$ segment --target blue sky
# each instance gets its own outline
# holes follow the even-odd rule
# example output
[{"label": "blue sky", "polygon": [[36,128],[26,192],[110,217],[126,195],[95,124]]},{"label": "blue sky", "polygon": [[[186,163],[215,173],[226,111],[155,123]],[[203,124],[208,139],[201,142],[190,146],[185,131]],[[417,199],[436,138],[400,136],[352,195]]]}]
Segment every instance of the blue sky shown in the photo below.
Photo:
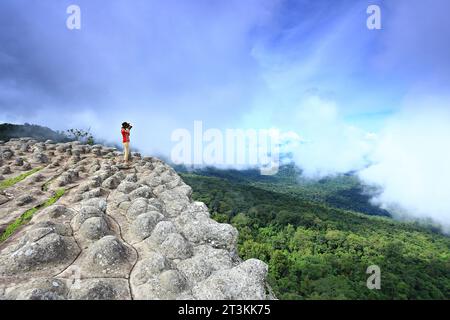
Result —
[{"label": "blue sky", "polygon": [[[280,0],[220,1],[136,1],[132,4],[125,0],[55,1],[4,0],[0,5],[1,28],[0,71],[0,106],[3,121],[33,120],[53,126],[64,127],[60,120],[62,115],[68,125],[83,125],[89,115],[102,118],[105,113],[114,115],[114,122],[127,109],[131,118],[142,118],[142,114],[168,122],[168,127],[203,118],[213,126],[225,125],[234,126],[242,125],[243,119],[253,118],[254,109],[290,113],[298,102],[313,94],[336,102],[343,117],[370,130],[378,130],[384,117],[398,109],[404,96],[415,86],[424,81],[432,90],[441,77],[448,81],[448,42],[443,41],[449,34],[449,24],[443,13],[449,10],[448,0],[433,0],[433,7],[421,0],[373,1]],[[71,3],[77,3],[82,9],[82,30],[70,31],[65,28],[66,8]],[[382,30],[371,31],[366,28],[366,6],[376,3],[382,7]],[[265,126],[275,120],[269,117],[264,121],[257,116],[249,126]],[[275,125],[294,131],[294,125],[280,121]],[[99,127],[99,133],[103,134],[103,126],[94,123],[91,127]],[[57,109],[58,117],[52,115]]]},{"label": "blue sky", "polygon": [[[195,120],[202,120],[205,128],[277,128],[293,137],[297,135],[304,143],[292,150],[297,164],[310,176],[320,176],[356,170],[366,183],[381,186],[384,190],[375,201],[384,206],[399,205],[417,216],[430,216],[450,226],[450,165],[450,126],[450,99],[448,90],[450,82],[450,2],[446,0],[277,0],[70,0],[1,0],[0,5],[0,122],[37,123],[61,130],[71,128],[91,128],[96,137],[117,142],[120,138],[117,129],[125,119],[134,123],[133,145],[148,154],[169,154],[172,147],[171,134],[177,128],[192,129]],[[381,6],[382,30],[370,30],[366,27],[367,7],[373,4]],[[72,3],[81,7],[81,30],[68,30],[66,9]]]}]

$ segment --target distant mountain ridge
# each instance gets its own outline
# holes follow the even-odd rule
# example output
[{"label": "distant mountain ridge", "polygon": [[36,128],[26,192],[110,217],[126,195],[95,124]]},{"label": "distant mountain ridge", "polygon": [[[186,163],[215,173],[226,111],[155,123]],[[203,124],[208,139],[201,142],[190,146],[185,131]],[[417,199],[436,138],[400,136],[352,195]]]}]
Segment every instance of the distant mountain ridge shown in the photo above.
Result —
[{"label": "distant mountain ridge", "polygon": [[277,175],[267,176],[261,175],[258,169],[236,170],[229,169],[225,170],[209,167],[192,171],[182,166],[175,166],[176,170],[181,173],[192,173],[201,176],[221,178],[233,183],[238,183],[268,191],[272,191],[293,196],[301,199],[325,204],[331,207],[377,216],[391,216],[389,212],[371,203],[372,195],[377,191],[362,184],[356,175],[351,173],[316,179],[310,179],[302,176],[302,171],[294,164],[287,164],[281,166]]},{"label": "distant mountain ridge", "polygon": [[28,124],[21,125],[6,123],[2,123],[4,124],[0,124],[0,141],[4,141],[6,142],[12,139],[16,138],[29,137],[37,140],[42,142],[47,140],[51,140],[57,142],[67,142],[72,141],[68,137],[61,132],[58,132],[46,127],[38,125]]}]

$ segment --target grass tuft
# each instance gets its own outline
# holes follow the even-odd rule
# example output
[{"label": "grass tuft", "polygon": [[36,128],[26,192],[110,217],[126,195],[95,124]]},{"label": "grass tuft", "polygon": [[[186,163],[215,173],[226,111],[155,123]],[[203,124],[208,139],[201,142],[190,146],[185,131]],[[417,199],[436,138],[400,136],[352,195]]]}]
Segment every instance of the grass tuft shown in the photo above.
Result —
[{"label": "grass tuft", "polygon": [[52,205],[62,197],[65,193],[65,189],[58,189],[52,197],[47,200],[43,203],[35,207],[28,210],[8,226],[0,237],[0,243],[3,242],[13,235],[18,228],[25,224],[29,222],[34,214],[38,211],[48,207]]},{"label": "grass tuft", "polygon": [[21,181],[25,179],[31,175],[41,170],[43,168],[36,168],[32,170],[31,170],[20,175],[0,182],[0,191],[8,188],[11,187]]}]

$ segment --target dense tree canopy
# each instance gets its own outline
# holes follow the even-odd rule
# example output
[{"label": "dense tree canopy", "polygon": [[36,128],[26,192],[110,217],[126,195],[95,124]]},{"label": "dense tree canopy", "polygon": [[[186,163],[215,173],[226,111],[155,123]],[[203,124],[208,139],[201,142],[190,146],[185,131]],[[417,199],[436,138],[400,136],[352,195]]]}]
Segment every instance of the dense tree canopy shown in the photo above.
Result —
[{"label": "dense tree canopy", "polygon": [[[258,258],[269,264],[269,282],[278,298],[285,299],[450,299],[450,239],[429,227],[411,222],[399,222],[387,217],[367,215],[348,210],[353,200],[358,198],[356,208],[362,208],[361,212],[376,213],[368,202],[354,194],[359,187],[344,177],[339,181],[324,181],[321,188],[318,183],[310,184],[311,190],[304,184],[299,183],[299,189],[283,181],[259,181],[255,178],[233,179],[236,173],[223,171],[224,176],[186,173],[182,175],[184,180],[193,187],[195,200],[206,202],[216,220],[233,224],[239,231],[239,253],[243,259]],[[381,290],[369,290],[365,284],[369,276],[366,271],[370,265],[378,265],[381,270]],[[337,192],[342,205],[334,205],[328,200]],[[301,190],[308,190],[301,196]]]}]

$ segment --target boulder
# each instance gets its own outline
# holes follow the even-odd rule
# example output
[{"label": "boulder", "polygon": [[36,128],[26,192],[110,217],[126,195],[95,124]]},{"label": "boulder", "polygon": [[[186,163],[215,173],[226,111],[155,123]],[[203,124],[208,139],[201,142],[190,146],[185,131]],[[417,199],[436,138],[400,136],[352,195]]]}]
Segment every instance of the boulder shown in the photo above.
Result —
[{"label": "boulder", "polygon": [[220,300],[262,300],[266,298],[266,289],[265,280],[268,268],[266,264],[256,259],[251,259],[246,261],[238,266],[231,269],[217,271],[210,277],[194,286],[192,290],[193,295],[196,299],[205,300],[219,299]]},{"label": "boulder", "polygon": [[89,240],[98,240],[111,233],[110,231],[107,223],[103,217],[91,217],[84,221],[79,230],[80,235]]},{"label": "boulder", "polygon": [[16,199],[16,204],[19,206],[23,206],[32,203],[35,199],[30,195],[23,195]]},{"label": "boulder", "polygon": [[131,230],[138,241],[143,240],[151,235],[158,222],[162,220],[164,216],[158,212],[154,211],[150,211],[139,215],[137,217],[133,222],[131,226]]}]

